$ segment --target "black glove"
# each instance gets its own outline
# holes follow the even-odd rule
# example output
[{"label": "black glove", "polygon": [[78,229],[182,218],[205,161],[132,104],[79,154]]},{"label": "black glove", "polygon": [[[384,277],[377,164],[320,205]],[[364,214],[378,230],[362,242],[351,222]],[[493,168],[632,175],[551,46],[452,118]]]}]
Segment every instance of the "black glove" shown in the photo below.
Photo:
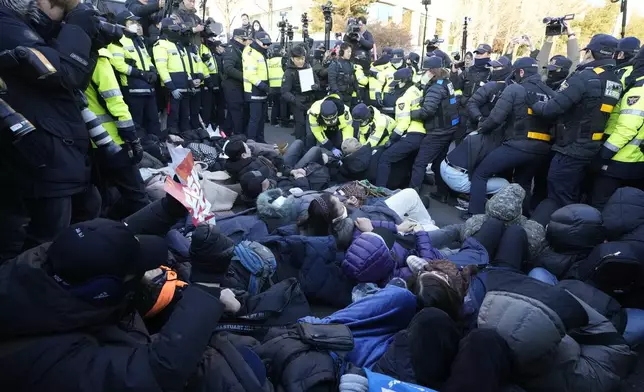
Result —
[{"label": "black glove", "polygon": [[311,86],[311,90],[313,91],[317,91],[320,90],[320,86],[318,84],[314,84]]},{"label": "black glove", "polygon": [[205,85],[208,89],[213,90],[215,87],[215,83],[211,76],[209,77],[204,80]]},{"label": "black glove", "polygon": [[395,132],[393,132],[390,137],[388,142],[386,143],[390,143],[392,144],[400,140],[402,137],[401,135]]},{"label": "black glove", "polygon": [[212,57],[209,53],[205,53],[201,55],[201,58],[204,63],[208,62]]},{"label": "black glove", "polygon": [[67,24],[79,26],[92,40],[95,39],[99,32],[99,27],[98,12],[85,4],[81,3],[69,12],[64,20]]},{"label": "black glove", "polygon": [[141,162],[143,155],[144,150],[138,138],[131,141],[126,142],[129,148],[129,155],[131,162],[135,165]]},{"label": "black glove", "polygon": [[270,89],[268,84],[262,81],[257,86],[258,89],[263,92],[268,93]]},{"label": "black glove", "polygon": [[377,78],[378,74],[378,72],[374,70],[369,70],[369,73],[371,77]]},{"label": "black glove", "polygon": [[147,71],[145,72],[143,72],[143,79],[149,84],[153,85],[156,83],[157,79],[157,75],[155,72]]}]

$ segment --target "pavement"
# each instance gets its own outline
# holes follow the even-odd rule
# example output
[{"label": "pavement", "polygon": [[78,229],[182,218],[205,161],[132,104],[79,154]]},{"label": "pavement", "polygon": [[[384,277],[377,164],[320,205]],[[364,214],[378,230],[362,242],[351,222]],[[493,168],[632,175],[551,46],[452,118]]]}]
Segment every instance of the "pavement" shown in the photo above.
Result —
[{"label": "pavement", "polygon": [[[431,216],[435,221],[437,226],[442,227],[446,225],[461,223],[460,212],[455,208],[446,204],[440,203],[432,199],[428,210]],[[633,374],[623,382],[620,392],[644,392],[644,361],[640,356]],[[265,138],[267,143],[272,143],[277,144],[287,142],[291,142],[296,139],[292,136],[292,128],[286,128],[276,127],[266,123],[265,132]],[[331,313],[333,309],[324,307],[320,307],[312,310],[316,317],[323,317]],[[637,350],[640,354],[644,353],[644,348]]]}]

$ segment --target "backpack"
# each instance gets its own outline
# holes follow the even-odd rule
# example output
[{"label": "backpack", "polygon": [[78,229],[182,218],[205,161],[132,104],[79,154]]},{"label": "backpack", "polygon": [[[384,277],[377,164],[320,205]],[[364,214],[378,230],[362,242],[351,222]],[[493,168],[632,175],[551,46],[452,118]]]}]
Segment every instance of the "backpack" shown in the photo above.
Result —
[{"label": "backpack", "polygon": [[235,246],[234,253],[237,257],[240,263],[250,274],[249,285],[247,291],[252,295],[257,295],[263,286],[268,282],[272,285],[271,279],[277,268],[276,259],[272,252],[264,246],[256,242],[247,241],[243,241]]}]

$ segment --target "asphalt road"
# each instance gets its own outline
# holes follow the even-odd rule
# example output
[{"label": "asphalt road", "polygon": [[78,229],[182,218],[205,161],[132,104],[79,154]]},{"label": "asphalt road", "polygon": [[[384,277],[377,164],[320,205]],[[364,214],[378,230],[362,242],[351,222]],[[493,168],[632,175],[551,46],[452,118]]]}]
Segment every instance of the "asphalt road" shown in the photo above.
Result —
[{"label": "asphalt road", "polygon": [[[450,224],[461,223],[460,212],[452,206],[440,203],[432,199],[428,210],[435,221],[437,226],[441,227]],[[640,356],[634,372],[630,377],[623,382],[620,392],[644,392],[644,361]],[[292,128],[283,128],[271,126],[266,123],[265,132],[265,138],[268,143],[280,143],[293,141]],[[315,316],[322,317],[328,314],[331,310],[322,308],[314,310]],[[640,349],[639,352],[644,354],[644,349]]]}]

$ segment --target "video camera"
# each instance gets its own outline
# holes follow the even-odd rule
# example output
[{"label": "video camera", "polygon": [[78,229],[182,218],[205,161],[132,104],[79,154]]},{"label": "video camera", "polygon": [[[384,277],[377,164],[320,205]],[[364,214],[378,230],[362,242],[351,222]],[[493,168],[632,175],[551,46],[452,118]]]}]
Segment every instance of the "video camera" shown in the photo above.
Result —
[{"label": "video camera", "polygon": [[277,26],[280,30],[286,29],[287,27],[288,21],[286,18],[287,13],[285,12],[280,12],[281,21],[278,21]]},{"label": "video camera", "polygon": [[303,41],[307,41],[309,34],[308,26],[311,21],[313,21],[308,18],[308,13],[304,12],[301,16],[302,29],[302,33]]},{"label": "video camera", "polygon": [[438,45],[439,44],[444,42],[444,39],[438,37],[440,36],[436,35],[433,37],[435,38],[425,41],[425,43],[428,52],[430,52],[434,49],[429,49],[432,48],[436,48]]},{"label": "video camera", "polygon": [[21,114],[15,111],[9,104],[4,101],[1,97],[7,93],[7,87],[3,80],[0,77],[0,133],[5,133],[7,130],[11,132],[12,137],[12,141],[14,144],[18,142],[26,135],[35,130],[35,127]]},{"label": "video camera", "polygon": [[347,20],[347,26],[346,33],[350,38],[355,39],[357,38],[360,32],[360,24],[357,20],[357,19],[352,17]]},{"label": "video camera", "polygon": [[223,25],[220,23],[216,22],[213,18],[210,17],[206,20],[204,29],[202,35],[206,37],[217,37],[223,33]]},{"label": "video camera", "polygon": [[564,21],[573,20],[576,14],[568,14],[561,17],[547,17],[543,18],[543,23],[546,24],[546,36],[556,36],[563,35],[565,31],[565,27],[563,23]]},{"label": "video camera", "polygon": [[459,52],[452,52],[451,54],[454,61],[453,66],[458,69],[465,69],[465,60],[461,61],[461,56]]}]

